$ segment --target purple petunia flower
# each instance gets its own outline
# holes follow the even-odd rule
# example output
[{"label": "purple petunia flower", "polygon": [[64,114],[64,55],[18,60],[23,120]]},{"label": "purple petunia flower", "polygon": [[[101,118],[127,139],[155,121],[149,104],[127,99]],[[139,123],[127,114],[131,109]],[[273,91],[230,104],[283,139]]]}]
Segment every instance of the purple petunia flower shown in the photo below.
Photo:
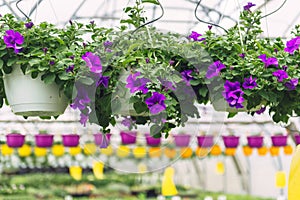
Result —
[{"label": "purple petunia flower", "polygon": [[256,6],[256,4],[251,3],[253,2],[248,2],[248,4],[243,7],[245,9],[243,10],[250,11],[250,8],[254,6]]},{"label": "purple petunia flower", "polygon": [[86,63],[88,67],[89,67],[91,72],[96,73],[102,73],[102,67],[101,62],[99,57],[91,52],[86,52],[82,57],[82,58]]},{"label": "purple petunia flower", "polygon": [[114,43],[108,40],[103,43],[104,47],[111,47],[113,44]]},{"label": "purple petunia flower", "polygon": [[296,78],[294,78],[284,84],[287,89],[290,90],[295,90],[297,85],[298,85],[298,79]]},{"label": "purple petunia flower", "polygon": [[151,114],[157,114],[165,110],[166,108],[166,106],[164,102],[166,99],[166,97],[164,95],[157,92],[153,92],[152,96],[146,99],[145,102],[147,105]]},{"label": "purple petunia flower", "polygon": [[225,99],[228,103],[230,107],[241,108],[245,107],[241,104],[244,102],[243,94],[245,93],[240,89],[240,84],[238,81],[234,82],[231,82],[227,80],[226,81],[224,85],[224,90],[222,94]]},{"label": "purple petunia flower", "polygon": [[242,85],[244,89],[252,89],[256,87],[257,87],[257,83],[256,82],[257,78],[252,78],[252,76],[248,77],[250,78],[244,78],[244,80],[243,85]]},{"label": "purple petunia flower", "polygon": [[49,49],[45,47],[44,49],[43,47],[43,51],[45,55],[46,54],[48,50]]},{"label": "purple petunia flower", "polygon": [[106,135],[102,135],[102,139],[101,143],[100,148],[107,148],[109,145],[109,141]]},{"label": "purple petunia flower", "polygon": [[206,39],[204,38],[197,39],[201,36],[203,35],[201,34],[200,34],[194,31],[192,31],[192,32],[189,36],[189,38],[193,39],[195,41],[202,41]]},{"label": "purple petunia flower", "polygon": [[13,48],[15,53],[17,54],[21,52],[22,51],[22,47],[17,45],[22,45],[24,41],[24,37],[18,32],[13,30],[8,30],[4,33],[6,33],[3,38],[5,45],[6,43],[6,48]]},{"label": "purple petunia flower", "polygon": [[245,53],[241,53],[240,55],[239,53],[239,58],[240,56],[243,60],[245,57]]},{"label": "purple petunia flower", "polygon": [[265,112],[266,108],[267,107],[262,106],[259,110],[255,111],[256,114],[261,114]]},{"label": "purple petunia flower", "polygon": [[212,25],[208,25],[208,29],[211,30],[212,29]]},{"label": "purple petunia flower", "polygon": [[127,80],[126,88],[129,88],[131,93],[133,93],[137,91],[142,91],[143,94],[146,94],[148,92],[148,88],[146,86],[147,83],[151,81],[150,80],[146,78],[136,78],[142,74],[139,72],[134,73],[136,74],[131,74],[128,76],[126,82]]},{"label": "purple petunia flower", "polygon": [[65,71],[68,73],[71,73],[69,72],[73,73],[74,67],[74,65],[71,65],[68,67],[67,68]]},{"label": "purple petunia flower", "polygon": [[80,123],[85,127],[87,122],[89,118],[89,115],[84,115],[86,114],[82,113],[80,115]]},{"label": "purple petunia flower", "polygon": [[27,22],[26,24],[25,22],[25,26],[27,29],[31,29],[33,26],[34,25],[33,22]]},{"label": "purple petunia flower", "polygon": [[93,20],[89,22],[91,23],[89,24],[94,25],[95,23],[95,21]]},{"label": "purple petunia flower", "polygon": [[109,81],[110,77],[106,76],[101,76],[98,82],[97,83],[96,87],[97,85],[97,87],[102,84],[106,89],[108,86]]},{"label": "purple petunia flower", "polygon": [[286,65],[282,67],[284,71],[286,71],[288,67],[288,65],[287,67]]},{"label": "purple petunia flower", "polygon": [[55,63],[55,61],[49,61],[49,65],[54,65]]},{"label": "purple petunia flower", "polygon": [[274,66],[278,67],[278,62],[277,58],[273,57],[267,58],[265,54],[261,54],[261,55],[257,57],[260,58],[263,63],[264,63],[266,68],[273,65]]},{"label": "purple petunia flower", "polygon": [[72,55],[68,57],[72,60],[74,60],[75,56],[73,55]]},{"label": "purple petunia flower", "polygon": [[84,110],[87,106],[87,104],[91,102],[91,101],[85,88],[81,86],[76,86],[77,91],[77,95],[74,100],[72,104],[70,104],[70,107],[74,109]]},{"label": "purple petunia flower", "polygon": [[185,71],[181,72],[182,79],[183,79],[187,86],[190,86],[190,81],[193,80],[193,76],[190,74],[194,71],[190,70],[183,70]]},{"label": "purple petunia flower", "polygon": [[284,51],[289,53],[290,54],[294,54],[294,53],[298,48],[299,50],[300,42],[300,36],[296,36],[298,37],[292,39],[288,41],[287,40],[286,47],[284,50]]},{"label": "purple petunia flower", "polygon": [[219,74],[221,70],[226,68],[226,67],[222,62],[218,60],[219,61],[216,61],[208,67],[207,73],[206,74],[206,78],[208,78],[209,79],[219,75]]},{"label": "purple petunia flower", "polygon": [[151,61],[150,60],[149,58],[146,58],[145,61],[147,64]]},{"label": "purple petunia flower", "polygon": [[131,119],[130,118],[126,118],[122,120],[121,124],[125,126],[126,127],[130,128],[131,124]]},{"label": "purple petunia flower", "polygon": [[174,60],[170,60],[169,63],[169,65],[172,65],[176,62]]},{"label": "purple petunia flower", "polygon": [[272,73],[272,75],[276,77],[277,77],[277,81],[280,82],[284,81],[282,80],[288,78],[288,75],[286,71],[282,70],[278,70]]},{"label": "purple petunia flower", "polygon": [[165,89],[166,90],[170,90],[175,91],[176,89],[176,88],[171,81],[168,81],[163,79],[159,77],[158,79],[161,83],[162,85]]}]

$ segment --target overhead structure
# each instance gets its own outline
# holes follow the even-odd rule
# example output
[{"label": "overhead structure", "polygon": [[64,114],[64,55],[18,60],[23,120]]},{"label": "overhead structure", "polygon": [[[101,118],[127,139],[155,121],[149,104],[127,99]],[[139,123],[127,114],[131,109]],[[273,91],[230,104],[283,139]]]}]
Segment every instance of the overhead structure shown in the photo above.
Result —
[{"label": "overhead structure", "polygon": [[[125,7],[134,3],[134,0],[122,1],[124,0],[116,0],[112,1],[106,0],[84,0],[78,1],[66,0],[62,1],[54,0],[0,0],[1,14],[8,13],[12,13],[21,19],[25,19],[24,15],[17,9],[16,2],[20,9],[35,22],[48,21],[56,24],[63,25],[67,24],[69,20],[74,20],[83,21],[94,20],[98,25],[105,26],[118,26],[120,19],[126,18],[122,10]],[[300,15],[299,11],[294,5],[292,0],[284,0],[280,1],[270,0],[255,0],[256,8],[261,10],[265,14],[271,13],[280,7],[280,9],[271,15],[263,19],[262,23],[265,31],[264,36],[273,37],[289,37],[289,32],[296,24],[300,24]],[[179,33],[186,34],[192,30],[203,31],[207,30],[207,25],[200,22],[195,18],[194,11],[199,0],[177,0],[175,1],[162,1],[161,3],[165,10],[164,16],[158,21],[154,25],[163,30],[179,32]],[[227,29],[236,24],[239,13],[243,9],[243,5],[247,4],[248,0],[238,1],[240,0],[202,0],[196,12],[198,17],[204,21],[210,22],[221,26]],[[160,7],[150,5],[146,8],[148,20],[154,19],[161,14]],[[286,13],[290,14],[286,18]],[[217,30],[222,33],[222,29]]]}]

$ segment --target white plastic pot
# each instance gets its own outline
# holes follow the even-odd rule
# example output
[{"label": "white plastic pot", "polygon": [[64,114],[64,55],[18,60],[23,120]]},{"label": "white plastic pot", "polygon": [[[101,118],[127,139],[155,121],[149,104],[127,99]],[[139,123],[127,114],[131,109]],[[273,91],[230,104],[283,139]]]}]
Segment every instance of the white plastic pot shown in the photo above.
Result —
[{"label": "white plastic pot", "polygon": [[56,116],[62,114],[65,110],[67,106],[67,100],[66,98],[55,83],[51,84],[45,84],[41,79],[41,74],[35,79],[31,78],[30,74],[24,75],[19,66],[15,66],[11,74],[4,74],[3,78],[6,96],[9,103],[13,112],[18,115],[27,116]]}]

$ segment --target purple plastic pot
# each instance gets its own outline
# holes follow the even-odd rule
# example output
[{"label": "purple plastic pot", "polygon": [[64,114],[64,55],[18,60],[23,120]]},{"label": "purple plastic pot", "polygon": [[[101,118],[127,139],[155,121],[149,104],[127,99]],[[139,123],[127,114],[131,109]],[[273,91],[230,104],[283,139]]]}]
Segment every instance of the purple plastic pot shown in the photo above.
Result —
[{"label": "purple plastic pot", "polygon": [[146,133],[145,136],[147,145],[150,146],[159,146],[161,142],[161,138],[156,138],[152,137],[149,133]]},{"label": "purple plastic pot", "polygon": [[214,143],[214,136],[210,135],[205,135],[201,136],[197,136],[198,146],[201,147],[212,147]]},{"label": "purple plastic pot", "polygon": [[121,131],[120,133],[121,137],[121,141],[123,145],[134,144],[136,143],[136,140],[137,132],[131,131]]},{"label": "purple plastic pot", "polygon": [[50,134],[39,134],[35,135],[35,142],[36,146],[46,148],[51,147],[53,144],[53,138],[54,136]]},{"label": "purple plastic pot", "polygon": [[295,134],[294,136],[296,145],[300,144],[300,135],[299,134]]},{"label": "purple plastic pot", "polygon": [[175,144],[178,147],[185,147],[189,146],[190,140],[190,135],[186,134],[182,134],[180,135],[173,135]]},{"label": "purple plastic pot", "polygon": [[287,144],[287,135],[274,135],[272,136],[271,137],[271,138],[273,146],[282,147],[282,146],[286,146]]},{"label": "purple plastic pot", "polygon": [[249,147],[256,148],[261,148],[263,145],[263,141],[264,137],[262,136],[249,136],[247,137],[248,145]]},{"label": "purple plastic pot", "polygon": [[22,147],[25,142],[25,135],[13,133],[9,133],[11,134],[7,134],[6,137],[6,141],[8,146],[13,148],[17,148]]},{"label": "purple plastic pot", "polygon": [[[102,144],[103,138],[103,134],[101,133],[97,133],[95,134],[94,135],[95,144],[98,146],[100,146]],[[110,143],[110,139],[111,135],[110,133],[106,134],[105,135],[107,139],[108,143]]]},{"label": "purple plastic pot", "polygon": [[239,144],[239,138],[240,137],[231,135],[229,136],[222,136],[224,144],[226,148],[237,148]]},{"label": "purple plastic pot", "polygon": [[63,141],[62,141],[64,146],[67,147],[75,147],[79,145],[79,139],[80,139],[79,135],[75,134],[64,134],[66,135],[62,135],[62,137]]}]

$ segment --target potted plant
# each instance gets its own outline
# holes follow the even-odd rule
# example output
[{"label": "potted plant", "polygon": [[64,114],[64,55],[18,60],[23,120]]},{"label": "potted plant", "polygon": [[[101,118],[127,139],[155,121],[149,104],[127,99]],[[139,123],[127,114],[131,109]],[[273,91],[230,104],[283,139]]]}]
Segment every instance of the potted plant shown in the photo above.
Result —
[{"label": "potted plant", "polygon": [[159,146],[161,142],[161,138],[159,136],[158,138],[154,136],[151,136],[150,133],[145,133],[146,144],[149,146]]},{"label": "potted plant", "polygon": [[278,147],[285,146],[287,145],[287,141],[288,137],[287,135],[283,135],[282,133],[277,133],[279,134],[273,135],[272,134],[271,138],[273,146]]},{"label": "potted plant", "polygon": [[295,141],[296,145],[300,144],[300,136],[298,132],[297,132],[293,134]]},{"label": "potted plant", "polygon": [[[213,105],[231,113],[228,117],[232,117],[239,111],[247,112],[253,115],[262,113],[268,108],[269,113],[274,122],[287,122],[290,116],[300,115],[299,102],[300,97],[298,87],[299,72],[298,61],[300,56],[299,47],[300,25],[296,26],[292,33],[292,39],[285,42],[281,37],[275,38],[261,37],[261,20],[263,17],[260,10],[251,11],[254,4],[248,3],[244,8],[240,15],[239,23],[228,30],[226,30],[224,34],[218,35],[210,29],[202,35],[194,33],[195,38],[209,54],[214,62],[208,68],[205,75],[206,79],[207,87],[211,88],[210,99]],[[200,41],[201,38],[206,41]]]},{"label": "potted plant", "polygon": [[239,144],[239,136],[230,135],[226,136],[222,135],[224,136],[222,136],[224,144],[226,148],[237,148]]},{"label": "potted plant", "polygon": [[63,134],[62,137],[62,142],[65,147],[77,147],[79,145],[79,141],[80,137],[78,134]]},{"label": "potted plant", "polygon": [[73,68],[78,59],[75,59],[76,54],[75,49],[79,47],[79,42],[83,40],[79,36],[79,27],[74,24],[64,29],[60,29],[51,24],[45,22],[36,25],[29,21],[24,22],[16,19],[10,13],[0,17],[1,30],[0,51],[1,59],[0,64],[1,74],[0,78],[1,86],[1,99],[6,98],[15,114],[26,116],[40,116],[44,117],[57,116],[63,113],[66,107],[72,98],[72,92],[76,73],[68,73],[68,69],[74,72],[80,67]]},{"label": "potted plant", "polygon": [[136,142],[137,132],[135,131],[121,131],[120,133],[121,139],[121,143],[124,145],[135,144]]},{"label": "potted plant", "polygon": [[175,135],[174,133],[173,138],[174,136],[174,142],[177,147],[188,147],[190,142],[190,139],[191,135],[182,133],[181,134],[177,134]]},{"label": "potted plant", "polygon": [[247,136],[248,146],[252,148],[258,148],[262,147],[264,143],[263,144],[264,137],[259,135],[250,135],[252,136]]},{"label": "potted plant", "polygon": [[99,132],[99,133],[94,134],[94,140],[96,145],[102,147],[102,148],[106,148],[110,143],[111,134],[109,133],[104,134]]},{"label": "potted plant", "polygon": [[6,142],[9,147],[16,148],[22,147],[25,142],[25,135],[22,135],[19,131],[15,130],[13,130],[12,133],[7,134],[6,137]]},{"label": "potted plant", "polygon": [[41,130],[40,129],[39,134],[35,135],[35,142],[36,146],[40,147],[47,148],[51,147],[53,145],[53,141],[54,135],[50,134],[47,133],[47,130]]},{"label": "potted plant", "polygon": [[212,135],[199,135],[201,136],[197,136],[197,138],[198,146],[201,147],[205,148],[212,147],[214,143],[214,136]]}]

